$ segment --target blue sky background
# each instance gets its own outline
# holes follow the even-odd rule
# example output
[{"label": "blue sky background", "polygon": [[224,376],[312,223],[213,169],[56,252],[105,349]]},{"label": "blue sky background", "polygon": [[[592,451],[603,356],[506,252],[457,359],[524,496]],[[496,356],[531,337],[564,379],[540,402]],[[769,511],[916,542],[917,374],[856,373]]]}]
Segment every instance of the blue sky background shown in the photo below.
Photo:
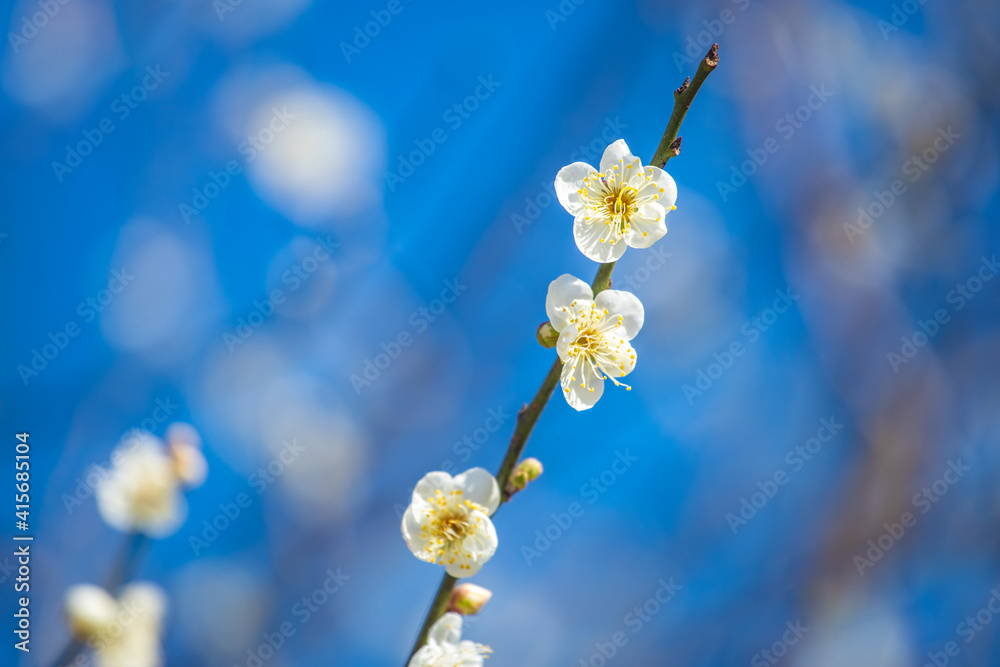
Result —
[{"label": "blue sky background", "polygon": [[[402,665],[441,573],[412,557],[400,537],[398,510],[421,475],[443,465],[499,467],[519,406],[530,399],[554,356],[534,342],[549,281],[566,272],[590,281],[597,267],[575,249],[569,216],[554,200],[551,184],[558,169],[579,158],[596,164],[607,141],[623,137],[637,155],[650,158],[673,106],[672,92],[715,40],[723,57],[683,124],[683,153],[667,166],[680,188],[668,235],[650,251],[630,250],[615,270],[615,287],[633,289],[647,308],[630,392],[610,388],[595,409],[577,414],[556,395],[527,445],[546,473],[496,517],[500,551],[475,579],[495,596],[464,634],[494,647],[490,665],[602,664],[598,647],[620,631],[628,639],[607,664],[758,665],[776,641],[785,665],[918,666],[956,642],[951,664],[985,665],[1000,660],[994,625],[969,634],[963,620],[985,608],[998,581],[997,417],[998,293],[990,263],[997,253],[998,7],[976,2],[838,2],[420,3],[334,3],[108,2],[69,0],[35,33],[22,24],[40,5],[5,3],[10,32],[0,66],[4,203],[0,259],[7,312],[0,355],[3,438],[27,429],[33,446],[33,649],[24,665],[49,664],[67,637],[59,605],[69,584],[102,581],[123,538],[102,523],[82,481],[131,427],[161,433],[174,421],[192,422],[203,435],[210,470],[207,485],[189,494],[189,519],[177,534],[154,544],[139,576],[164,585],[172,603],[164,642],[168,665],[241,665],[286,620],[297,630],[265,665]],[[337,570],[350,579],[305,622],[292,610]],[[870,568],[856,561],[907,511],[916,521]],[[788,479],[743,526],[728,517],[781,470]],[[191,544],[240,493],[252,500],[206,547]],[[368,385],[352,380],[403,332],[412,340]],[[304,450],[262,489],[252,479],[293,441]],[[891,358],[941,309],[943,324],[905,363]],[[681,590],[637,628],[634,615],[670,578]],[[807,461],[787,455],[819,433],[825,419],[843,426]],[[32,361],[70,323],[80,328],[51,359]],[[463,286],[443,312],[427,315],[449,283]],[[565,530],[551,527],[573,502],[585,510]],[[103,294],[114,270],[133,277],[119,294]],[[796,621],[809,629],[784,653],[782,635]],[[100,141],[67,172],[69,147]],[[956,463],[969,468],[955,483],[933,486]],[[777,290],[794,296],[787,311],[772,319]],[[607,472],[624,452],[637,460],[621,475]],[[380,16],[385,23],[367,43],[356,36]],[[5,610],[14,603],[10,577],[3,584]],[[867,229],[857,225],[859,206],[874,217]],[[314,263],[318,241],[333,252]],[[258,307],[278,289],[283,303]],[[725,363],[734,342],[746,352]],[[915,500],[926,486],[937,501]]]}]

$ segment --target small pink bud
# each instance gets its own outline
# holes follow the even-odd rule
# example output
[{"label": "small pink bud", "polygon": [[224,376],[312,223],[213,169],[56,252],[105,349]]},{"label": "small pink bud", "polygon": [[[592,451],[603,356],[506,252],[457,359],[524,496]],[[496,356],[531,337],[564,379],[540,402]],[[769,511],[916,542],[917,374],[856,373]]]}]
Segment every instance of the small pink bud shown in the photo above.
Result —
[{"label": "small pink bud", "polygon": [[464,615],[473,615],[478,613],[492,597],[492,592],[485,588],[469,583],[464,583],[455,587],[451,596],[448,610],[454,612]]}]

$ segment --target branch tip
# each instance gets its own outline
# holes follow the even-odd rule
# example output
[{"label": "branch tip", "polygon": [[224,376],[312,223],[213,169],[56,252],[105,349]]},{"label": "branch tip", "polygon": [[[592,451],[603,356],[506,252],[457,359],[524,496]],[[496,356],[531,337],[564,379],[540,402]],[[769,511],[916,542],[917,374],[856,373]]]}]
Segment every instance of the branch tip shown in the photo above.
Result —
[{"label": "branch tip", "polygon": [[714,43],[708,52],[704,60],[706,65],[713,68],[717,66],[719,62],[719,55],[718,53],[719,47],[718,43]]},{"label": "branch tip", "polygon": [[677,88],[674,92],[675,97],[679,96],[685,92],[688,88],[690,84],[690,77],[686,77],[684,81],[679,88]]}]

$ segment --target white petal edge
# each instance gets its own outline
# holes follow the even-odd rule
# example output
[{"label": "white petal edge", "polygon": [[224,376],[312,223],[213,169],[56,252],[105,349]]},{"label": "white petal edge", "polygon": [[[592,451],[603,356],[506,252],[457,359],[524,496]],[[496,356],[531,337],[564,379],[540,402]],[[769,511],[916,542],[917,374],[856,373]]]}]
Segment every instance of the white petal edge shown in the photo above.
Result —
[{"label": "white petal edge", "polygon": [[583,188],[583,179],[595,171],[591,165],[581,162],[575,162],[561,169],[557,174],[554,185],[557,198],[561,205],[570,213],[575,215],[584,209],[584,205],[580,200],[578,191]]},{"label": "white petal edge", "polygon": [[[604,393],[604,376],[598,376],[590,367],[590,363],[577,364],[572,362],[565,364],[562,370],[560,385],[568,404],[577,411],[587,410],[594,406]],[[593,393],[587,388],[581,387],[581,373],[586,374],[589,381],[588,385],[593,388]]]},{"label": "white petal edge", "polygon": [[638,159],[630,151],[624,139],[618,139],[607,147],[602,157],[600,164],[600,171],[603,173],[617,165],[626,165]]},{"label": "white petal edge", "polygon": [[486,510],[488,515],[492,515],[499,506],[501,497],[499,486],[495,477],[482,467],[475,467],[464,472],[454,478],[454,486],[462,491],[465,499],[483,506]]},{"label": "white petal edge", "polygon": [[593,293],[589,285],[577,278],[569,274],[563,274],[549,284],[546,300],[546,313],[555,331],[561,331],[569,325],[568,319],[573,315],[562,310],[569,309],[574,302],[593,301]]},{"label": "white petal edge", "polygon": [[454,612],[447,612],[433,624],[428,634],[428,641],[443,646],[453,645],[457,644],[460,640],[463,621],[462,616]]},{"label": "white petal edge", "polygon": [[453,488],[453,477],[444,471],[432,471],[424,476],[416,485],[413,492],[413,498],[427,500],[434,498],[436,490],[441,490],[446,496]]},{"label": "white petal edge", "polygon": [[665,210],[656,202],[642,205],[637,212],[631,219],[631,225],[625,235],[626,243],[631,247],[639,249],[650,247],[667,233],[667,228],[665,222]]},{"label": "white petal edge", "polygon": [[644,308],[640,300],[632,293],[619,290],[608,289],[598,294],[595,300],[596,305],[600,308],[607,308],[609,317],[623,316],[622,326],[626,335],[626,340],[630,340],[636,336],[644,324]]},{"label": "white petal edge", "polygon": [[673,178],[666,171],[654,166],[647,166],[643,169],[652,176],[652,180],[657,184],[659,188],[663,188],[663,192],[659,193],[659,197],[658,201],[668,213],[676,202],[677,196],[677,187]]},{"label": "white petal edge", "polygon": [[575,240],[578,248],[587,258],[600,263],[606,263],[619,260],[627,248],[624,238],[614,243],[606,241],[602,243],[601,239],[606,227],[606,223],[600,219],[585,220],[585,216],[581,214],[575,218],[573,231]]}]

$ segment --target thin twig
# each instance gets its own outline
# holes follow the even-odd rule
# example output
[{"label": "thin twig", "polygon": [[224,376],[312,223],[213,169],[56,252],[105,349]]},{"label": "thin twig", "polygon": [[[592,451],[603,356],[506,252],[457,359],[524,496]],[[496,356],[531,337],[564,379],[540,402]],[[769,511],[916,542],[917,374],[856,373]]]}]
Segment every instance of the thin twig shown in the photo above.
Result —
[{"label": "thin twig", "polygon": [[[518,414],[515,429],[497,476],[497,481],[502,492],[501,505],[509,499],[505,490],[510,476],[524,449],[536,423],[559,383],[563,362],[557,357],[537,393],[530,403],[523,406]],[[718,44],[714,44],[700,64],[693,80],[687,79],[675,92],[675,105],[660,143],[649,164],[662,168],[670,158],[679,155],[681,141],[677,136],[682,122],[703,82],[719,63]],[[457,582],[456,578],[446,574],[429,609],[416,642],[410,654],[411,658],[426,642],[430,628],[445,612],[452,592]],[[601,264],[591,285],[594,296],[610,287],[615,262]]]}]

